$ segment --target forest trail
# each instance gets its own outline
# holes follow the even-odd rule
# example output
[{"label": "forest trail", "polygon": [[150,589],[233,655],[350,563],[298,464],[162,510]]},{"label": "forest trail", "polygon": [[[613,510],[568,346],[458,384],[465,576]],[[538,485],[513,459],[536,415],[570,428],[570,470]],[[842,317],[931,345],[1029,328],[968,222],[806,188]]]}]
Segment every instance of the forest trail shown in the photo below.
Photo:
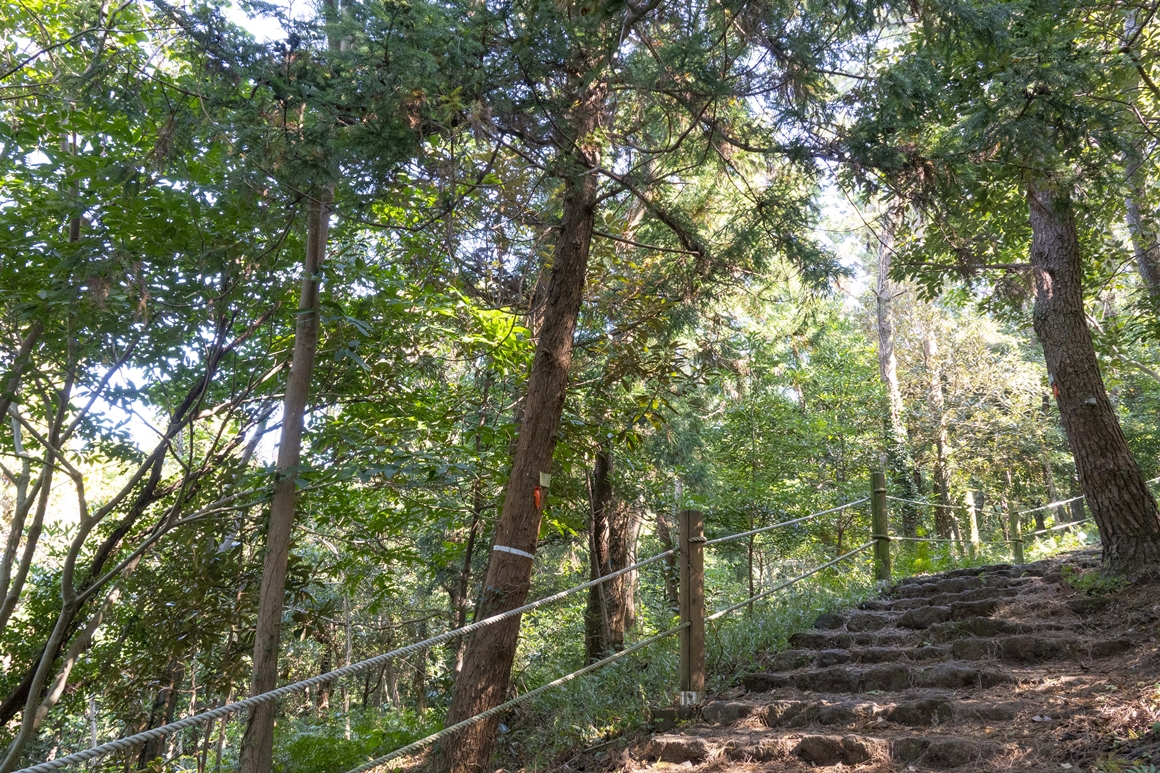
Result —
[{"label": "forest trail", "polygon": [[870,771],[983,770],[990,771],[1123,771],[1142,760],[1160,762],[1160,734],[1150,729],[1160,716],[1160,664],[1156,634],[1160,611],[1155,586],[1136,585],[1109,595],[1085,595],[1071,588],[1077,577],[1098,567],[1098,557],[1090,551],[1017,567],[1004,564],[912,578],[898,582],[884,598],[864,602],[857,610],[819,616],[814,629],[791,636],[792,649],[770,655],[731,693],[705,703],[699,721],[632,746],[614,764],[620,770],[687,768],[706,771],[797,771],[827,769]]}]

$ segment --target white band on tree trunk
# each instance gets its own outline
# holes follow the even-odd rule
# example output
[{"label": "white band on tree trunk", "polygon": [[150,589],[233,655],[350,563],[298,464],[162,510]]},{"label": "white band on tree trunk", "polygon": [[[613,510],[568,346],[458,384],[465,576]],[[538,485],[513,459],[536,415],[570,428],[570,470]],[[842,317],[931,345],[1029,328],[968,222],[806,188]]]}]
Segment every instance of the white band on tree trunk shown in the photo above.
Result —
[{"label": "white band on tree trunk", "polygon": [[530,553],[517,549],[506,546],[498,545],[493,546],[493,551],[505,552],[535,560],[534,559],[534,555]]}]

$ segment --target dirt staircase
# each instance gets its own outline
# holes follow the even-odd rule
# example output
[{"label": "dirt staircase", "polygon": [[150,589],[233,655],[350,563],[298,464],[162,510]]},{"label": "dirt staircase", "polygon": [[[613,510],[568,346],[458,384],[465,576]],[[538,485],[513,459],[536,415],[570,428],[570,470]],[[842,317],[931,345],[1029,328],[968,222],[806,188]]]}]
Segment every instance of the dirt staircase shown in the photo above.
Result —
[{"label": "dirt staircase", "polygon": [[1077,573],[1096,569],[1099,557],[1089,552],[1022,566],[998,565],[901,580],[887,595],[845,613],[820,615],[813,629],[793,635],[790,649],[770,656],[731,693],[702,705],[699,722],[650,738],[640,763],[722,770],[815,770],[828,767],[872,771],[975,770],[1061,771],[1111,769],[1095,767],[1112,758],[1137,762],[1160,749],[1151,725],[1160,718],[1160,665],[1157,661],[1158,588],[1129,588],[1114,596],[1083,596],[1064,582],[1064,566]]}]

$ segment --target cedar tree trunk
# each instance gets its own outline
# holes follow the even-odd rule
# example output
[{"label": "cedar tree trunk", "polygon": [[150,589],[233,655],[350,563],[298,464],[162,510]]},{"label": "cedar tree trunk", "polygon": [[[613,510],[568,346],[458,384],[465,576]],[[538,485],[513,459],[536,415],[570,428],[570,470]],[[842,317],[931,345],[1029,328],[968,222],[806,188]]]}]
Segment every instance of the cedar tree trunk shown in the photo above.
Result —
[{"label": "cedar tree trunk", "polygon": [[[523,415],[501,514],[496,526],[494,544],[532,554],[538,543],[542,503],[548,492],[540,487],[542,474],[550,474],[566,392],[572,356],[574,330],[582,300],[597,199],[597,176],[590,171],[599,165],[599,151],[590,138],[603,113],[606,87],[596,82],[578,96],[570,124],[575,141],[573,170],[565,173],[562,214],[538,340],[525,395]],[[502,703],[506,697],[520,629],[520,616],[478,630],[469,642],[445,722],[449,726]],[[488,561],[477,621],[525,604],[528,595],[534,561],[525,555],[493,550]],[[478,722],[439,745],[433,767],[437,773],[477,773],[487,768],[494,748],[499,716]]]}]

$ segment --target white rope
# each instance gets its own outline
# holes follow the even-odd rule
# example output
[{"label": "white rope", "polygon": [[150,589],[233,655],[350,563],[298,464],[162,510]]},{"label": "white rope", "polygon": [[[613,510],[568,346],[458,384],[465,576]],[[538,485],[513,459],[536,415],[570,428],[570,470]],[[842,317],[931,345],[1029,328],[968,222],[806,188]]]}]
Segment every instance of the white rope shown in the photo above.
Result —
[{"label": "white rope", "polygon": [[1018,512],[1017,515],[1023,515],[1032,513],[1061,506],[1084,499],[1084,495],[1080,495],[1069,499],[1054,502],[1034,508]]},{"label": "white rope", "polygon": [[[1051,503],[1031,509],[1017,512],[1018,515],[1022,515],[1037,512],[1043,510],[1060,506],[1084,499],[1085,495],[1081,495],[1072,498]],[[1160,481],[1160,477],[1145,481],[1146,485],[1153,485]],[[1078,520],[1076,523],[1083,522]]]},{"label": "white rope", "polygon": [[1092,521],[1093,517],[1089,517],[1077,521],[1065,523],[1021,535],[1024,537],[1030,537],[1043,534],[1049,532],[1069,528],[1087,522]]},{"label": "white rope", "polygon": [[677,633],[687,627],[690,623],[683,623],[675,627],[641,641],[615,654],[523,694],[506,702],[378,758],[372,760],[346,773],[365,773],[388,762],[414,753],[440,740],[482,720],[500,713],[514,706],[544,693],[553,688],[589,673],[645,647],[659,640]]},{"label": "white rope", "polygon": [[921,542],[940,543],[981,544],[1008,544],[1004,541],[981,541],[974,542],[968,540],[949,538],[934,538],[916,537],[894,536],[892,535],[887,538],[891,541]]},{"label": "white rope", "polygon": [[73,764],[98,758],[208,722],[323,684],[379,666],[387,662],[446,642],[562,599],[576,592],[596,586],[626,573],[646,566],[675,553],[678,549],[671,549],[645,560],[566,590],[485,619],[339,669],[294,683],[162,726],[20,770],[15,773],[50,773]]},{"label": "white rope", "polygon": [[706,546],[723,543],[805,521],[816,517],[841,511],[868,502],[870,497],[867,497],[832,508],[807,515],[802,517],[768,526],[755,529],[749,531],[708,540],[703,544]]},{"label": "white rope", "polygon": [[930,507],[948,509],[958,509],[965,508],[965,505],[948,505],[937,503],[926,502],[887,495],[886,498],[888,500]]},{"label": "white rope", "polygon": [[707,617],[706,621],[712,621],[740,608],[748,605],[754,601],[761,599],[817,573],[873,546],[875,542],[871,541],[845,554],[792,579],[783,582],[761,593],[748,598],[739,603],[719,611]]}]

